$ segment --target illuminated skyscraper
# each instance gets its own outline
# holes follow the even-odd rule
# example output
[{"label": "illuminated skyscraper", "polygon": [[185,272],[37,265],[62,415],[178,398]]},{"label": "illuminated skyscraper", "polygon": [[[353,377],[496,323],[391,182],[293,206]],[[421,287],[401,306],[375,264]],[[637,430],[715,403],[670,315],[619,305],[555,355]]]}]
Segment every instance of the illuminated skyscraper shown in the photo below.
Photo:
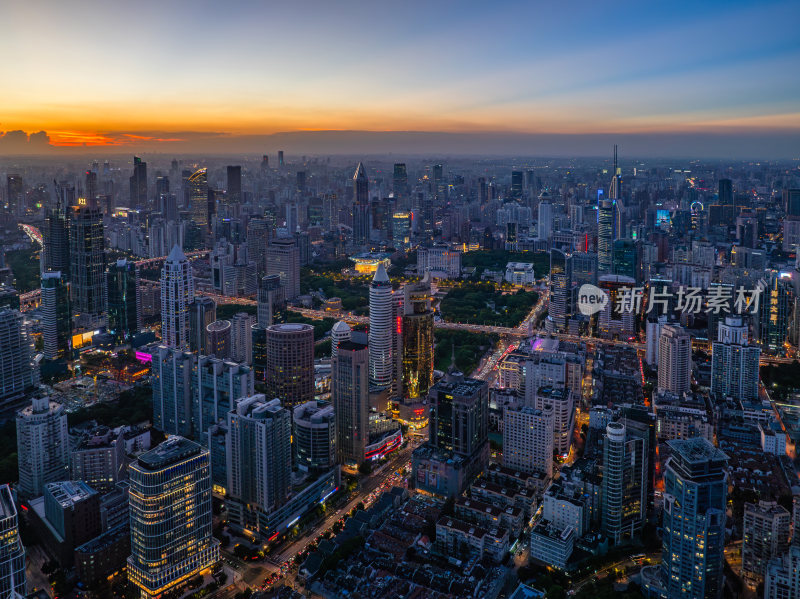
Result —
[{"label": "illuminated skyscraper", "polygon": [[42,230],[43,242],[43,249],[42,256],[45,271],[59,272],[69,281],[70,255],[69,220],[64,205],[59,202],[55,207],[48,209],[45,218],[44,226]]},{"label": "illuminated skyscraper", "polygon": [[647,495],[648,455],[646,441],[640,437],[627,434],[625,423],[619,422],[612,422],[607,425],[603,443],[603,461],[601,518],[602,530],[614,544],[619,544],[623,539],[635,537],[641,530],[645,518],[647,506]]},{"label": "illuminated skyscraper", "polygon": [[762,279],[759,285],[763,287],[759,304],[759,313],[755,323],[756,336],[764,352],[771,354],[782,354],[786,351],[784,345],[787,336],[792,292],[791,279],[773,274],[766,280]]},{"label": "illuminated skyscraper", "polygon": [[353,243],[357,246],[363,246],[369,242],[370,232],[369,187],[368,179],[363,165],[360,161],[353,176],[353,196],[354,200],[353,209]]},{"label": "illuminated skyscraper", "polygon": [[310,324],[290,323],[272,325],[266,329],[266,397],[280,398],[287,409],[291,410],[296,406],[314,399],[314,329]]},{"label": "illuminated skyscraper", "polygon": [[365,449],[369,439],[369,382],[368,378],[369,354],[367,346],[350,341],[342,341],[338,347],[336,357],[333,361],[332,372],[332,391],[331,395],[336,423],[336,443],[337,461],[341,464],[361,464],[365,458]]},{"label": "illuminated skyscraper", "polygon": [[572,270],[573,261],[572,256],[558,249],[551,249],[550,254],[550,302],[548,314],[548,318],[552,320],[557,330],[563,330],[566,326],[567,318],[571,315],[573,303]]},{"label": "illuminated skyscraper", "polygon": [[10,488],[7,483],[0,487],[0,531],[2,531],[2,542],[0,542],[0,597],[7,599],[19,599],[26,596],[26,558],[25,549],[21,543],[19,532],[17,508]]},{"label": "illuminated skyscraper", "polygon": [[393,359],[392,334],[393,319],[392,300],[392,286],[383,264],[381,262],[376,271],[369,290],[369,308],[370,318],[368,335],[369,351],[369,367],[370,371],[369,382],[371,387],[382,388],[389,388],[392,383]]},{"label": "illuminated skyscraper", "polygon": [[51,360],[68,358],[71,339],[72,323],[69,284],[62,276],[60,272],[45,272],[41,278],[41,301],[43,346],[45,358]]},{"label": "illuminated skyscraper", "polygon": [[746,402],[758,400],[760,353],[761,349],[748,343],[747,327],[741,316],[727,316],[724,323],[718,324],[718,339],[712,343],[711,394],[721,398],[729,397]]},{"label": "illuminated skyscraper", "polygon": [[433,382],[434,346],[434,316],[431,306],[431,296],[430,273],[426,274],[420,283],[410,283],[404,286],[403,314],[401,323],[402,339],[402,386],[404,397],[415,400],[426,396]]},{"label": "illuminated skyscraper", "polygon": [[688,332],[679,325],[666,324],[661,327],[659,342],[658,389],[677,394],[681,394],[690,390],[691,376],[691,340]]},{"label": "illuminated skyscraper", "polygon": [[127,562],[128,579],[139,588],[141,599],[155,598],[173,589],[180,583],[214,565],[220,559],[219,544],[212,534],[211,478],[209,450],[183,438],[175,436],[168,439],[155,448],[141,455],[129,466],[130,488],[129,493],[131,544],[131,555]]},{"label": "illuminated skyscraper", "polygon": [[512,198],[518,199],[522,199],[523,185],[523,171],[512,171],[511,176],[511,181],[510,194]]},{"label": "illuminated skyscraper", "polygon": [[615,237],[615,203],[611,200],[605,199],[601,199],[598,204],[598,269],[599,274],[608,274],[612,272],[613,268],[613,244]]},{"label": "illuminated skyscraper", "polygon": [[117,261],[109,267],[107,275],[108,323],[109,332],[115,335],[118,342],[127,342],[141,327],[138,291],[138,267],[134,262],[123,259]]},{"label": "illuminated skyscraper", "polygon": [[105,260],[104,245],[105,239],[102,214],[100,209],[85,199],[79,199],[79,204],[70,208],[70,251],[71,265],[69,269],[73,302],[73,308],[81,321],[90,326],[105,312]]},{"label": "illuminated skyscraper", "polygon": [[7,174],[7,204],[9,213],[15,216],[19,216],[23,214],[24,208],[23,181],[20,174]]},{"label": "illuminated skyscraper", "polygon": [[161,275],[162,343],[168,347],[190,349],[190,322],[189,313],[191,304],[194,299],[194,281],[189,262],[182,250],[176,244],[165,262]]},{"label": "illuminated skyscraper", "polygon": [[207,168],[200,168],[190,175],[187,181],[189,192],[189,207],[191,219],[194,224],[204,230],[210,227],[208,200]]}]

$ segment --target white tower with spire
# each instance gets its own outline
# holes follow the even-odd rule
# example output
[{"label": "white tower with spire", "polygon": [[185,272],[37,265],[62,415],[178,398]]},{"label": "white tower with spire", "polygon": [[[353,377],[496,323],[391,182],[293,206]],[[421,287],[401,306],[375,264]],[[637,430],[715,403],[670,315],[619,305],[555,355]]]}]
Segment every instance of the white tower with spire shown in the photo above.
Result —
[{"label": "white tower with spire", "polygon": [[369,383],[371,387],[389,387],[392,383],[393,362],[392,339],[393,310],[392,301],[392,286],[382,262],[377,269],[370,287],[369,296],[369,331],[368,335],[369,357]]},{"label": "white tower with spire", "polygon": [[164,265],[161,276],[162,343],[168,347],[189,349],[190,328],[189,311],[194,298],[194,283],[190,263],[179,246],[175,244]]}]

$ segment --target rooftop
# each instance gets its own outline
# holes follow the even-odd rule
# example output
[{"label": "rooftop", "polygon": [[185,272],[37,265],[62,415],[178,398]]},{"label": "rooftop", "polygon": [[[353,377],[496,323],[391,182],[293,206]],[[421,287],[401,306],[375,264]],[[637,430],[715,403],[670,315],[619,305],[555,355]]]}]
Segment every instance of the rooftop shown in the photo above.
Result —
[{"label": "rooftop", "polygon": [[74,481],[63,481],[48,483],[45,486],[46,491],[60,504],[62,508],[69,508],[77,503],[97,494],[97,492],[82,481],[78,480]]},{"label": "rooftop", "polygon": [[201,446],[182,437],[176,436],[172,436],[155,448],[139,456],[138,461],[141,466],[148,470],[158,470],[185,459],[200,454],[202,449]]}]

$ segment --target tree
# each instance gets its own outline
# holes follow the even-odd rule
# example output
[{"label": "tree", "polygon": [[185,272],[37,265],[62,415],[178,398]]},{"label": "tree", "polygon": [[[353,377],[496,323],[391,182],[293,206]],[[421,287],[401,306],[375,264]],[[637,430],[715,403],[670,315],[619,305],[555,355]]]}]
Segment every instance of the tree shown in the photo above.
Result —
[{"label": "tree", "polygon": [[372,471],[372,466],[370,461],[365,461],[360,464],[358,468],[359,473],[365,476],[368,476]]}]

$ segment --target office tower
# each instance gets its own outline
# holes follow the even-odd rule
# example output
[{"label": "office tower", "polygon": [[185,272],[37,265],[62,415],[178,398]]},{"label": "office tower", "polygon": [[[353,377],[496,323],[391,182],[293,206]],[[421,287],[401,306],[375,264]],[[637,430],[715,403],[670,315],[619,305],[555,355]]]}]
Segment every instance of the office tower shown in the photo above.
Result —
[{"label": "office tower", "polygon": [[553,204],[547,200],[541,200],[538,205],[537,228],[537,238],[543,240],[549,240],[553,232]]},{"label": "office tower", "polygon": [[598,203],[597,213],[598,231],[597,251],[598,257],[598,274],[604,274],[613,273],[613,242],[615,238],[615,205],[612,200],[602,199]]},{"label": "office tower", "polygon": [[314,327],[308,324],[286,323],[272,325],[266,329],[266,345],[267,361],[265,385],[267,397],[278,397],[283,401],[283,405],[289,410],[300,404],[305,403],[314,399]]},{"label": "office tower", "polygon": [[678,394],[690,391],[691,375],[691,340],[688,332],[679,325],[671,324],[662,325],[659,341],[658,389]]},{"label": "office tower", "polygon": [[613,153],[613,173],[609,193],[609,197],[614,200],[620,199],[622,196],[622,180],[621,169],[618,165],[618,148],[615,143]]},{"label": "office tower", "polygon": [[636,317],[635,306],[631,306],[631,310],[620,310],[622,301],[621,293],[625,293],[625,290],[634,288],[637,284],[633,278],[620,275],[607,274],[599,277],[597,286],[605,292],[609,299],[605,306],[598,316],[598,327],[602,337],[611,338],[617,334],[621,338],[629,338],[634,334],[634,330]]},{"label": "office tower", "polygon": [[227,166],[226,203],[230,205],[238,205],[242,202],[241,166]]},{"label": "office tower", "polygon": [[74,311],[88,323],[93,323],[105,310],[105,274],[104,233],[102,214],[98,207],[88,204],[71,206],[70,221],[70,277]]},{"label": "office tower", "polygon": [[60,272],[69,281],[70,257],[70,243],[68,214],[61,203],[57,203],[56,206],[47,210],[42,231],[43,243],[42,258],[44,262],[44,271]]},{"label": "office tower", "polygon": [[764,599],[794,599],[800,596],[800,546],[793,545],[788,552],[781,557],[774,558],[768,565],[764,583]]},{"label": "office tower", "polygon": [[645,518],[647,506],[647,453],[644,440],[627,434],[625,423],[612,422],[607,425],[603,443],[603,457],[601,521],[603,531],[614,544],[619,544],[623,539],[633,537],[640,532]]},{"label": "office tower", "polygon": [[640,274],[640,269],[639,248],[635,241],[631,239],[618,239],[613,242],[612,270],[614,274],[626,276],[638,281],[641,279]]},{"label": "office tower", "polygon": [[0,404],[8,403],[21,398],[39,382],[38,368],[33,359],[33,346],[23,325],[23,316],[19,311],[8,308],[0,309]]},{"label": "office tower", "polygon": [[62,276],[61,272],[46,272],[41,275],[41,309],[42,317],[41,322],[44,357],[50,360],[65,359],[69,357],[69,353],[71,341],[72,321],[69,284]]},{"label": "office tower", "polygon": [[227,413],[234,409],[236,400],[254,395],[254,375],[252,369],[245,365],[238,364],[215,356],[199,356],[193,366],[192,377],[192,420],[193,438],[198,440],[215,425],[224,424],[227,418]]},{"label": "office tower", "polygon": [[553,417],[552,408],[547,406],[542,409],[537,409],[527,406],[505,406],[503,414],[503,465],[527,473],[541,473],[551,480],[553,473]]},{"label": "office tower", "polygon": [[365,449],[369,439],[368,417],[369,409],[369,352],[366,345],[347,340],[339,344],[336,357],[332,365],[332,388],[331,395],[335,418],[337,462],[341,464],[361,464],[365,459]]},{"label": "office tower", "polygon": [[231,322],[227,320],[218,320],[207,325],[206,330],[206,349],[207,355],[213,356],[219,359],[224,360],[229,359],[232,342],[231,337]]},{"label": "office tower", "polygon": [[575,400],[570,388],[558,386],[546,386],[535,389],[535,397],[534,408],[542,410],[549,406],[552,410],[553,426],[553,449],[559,456],[566,458],[570,451],[574,431],[575,419]]},{"label": "office tower", "polygon": [[796,188],[791,189],[784,189],[782,193],[783,203],[785,215],[788,217],[793,216],[800,216],[800,189]]},{"label": "office tower", "polygon": [[192,375],[197,356],[180,349],[159,346],[152,354],[151,373],[151,384],[153,392],[153,427],[170,435],[192,436]]},{"label": "office tower", "polygon": [[85,197],[91,200],[96,199],[98,194],[97,185],[97,173],[88,169],[85,173]]},{"label": "office tower", "polygon": [[19,493],[27,497],[37,497],[42,495],[46,483],[68,479],[69,467],[69,444],[67,424],[67,415],[62,405],[45,398],[33,398],[31,405],[18,412],[16,419],[17,441],[19,472]]},{"label": "office tower", "polygon": [[253,316],[245,312],[241,312],[234,315],[231,321],[231,343],[230,356],[233,361],[242,364],[252,364],[252,326],[256,324]]},{"label": "office tower", "polygon": [[451,372],[432,387],[429,393],[430,417],[430,444],[439,449],[449,451],[472,460],[485,466],[488,461],[488,384],[484,381],[464,377],[461,372]]},{"label": "office tower", "polygon": [[263,394],[237,400],[234,410],[227,413],[228,434],[227,444],[228,500],[229,523],[236,529],[251,531],[258,535],[267,533],[270,527],[262,521],[263,515],[268,515],[284,505],[289,498],[292,465],[291,448],[292,427],[289,411],[282,407],[279,399],[266,400]]},{"label": "office tower", "polygon": [[734,206],[734,199],[732,181],[729,179],[720,179],[718,186],[718,204],[724,206]]},{"label": "office tower", "polygon": [[81,480],[62,480],[57,482],[50,482],[45,485],[43,496],[45,518],[67,549],[73,549],[94,538],[102,532],[102,526],[100,516],[100,494]]},{"label": "office tower", "polygon": [[357,246],[363,246],[369,242],[370,234],[369,191],[369,186],[368,179],[363,165],[360,161],[353,176],[353,196],[354,200],[353,209],[353,243]]},{"label": "office tower", "polygon": [[20,539],[18,521],[18,514],[13,495],[7,483],[0,487],[0,529],[3,541],[0,545],[0,597],[14,599],[26,596],[26,553]]},{"label": "office tower", "polygon": [[266,328],[273,324],[273,318],[275,311],[284,304],[284,288],[282,284],[280,275],[275,274],[265,276],[260,278],[259,283],[257,299],[257,319],[259,326]]},{"label": "office tower", "polygon": [[757,338],[763,351],[772,354],[781,354],[785,352],[784,344],[787,336],[792,292],[791,279],[772,275],[767,283],[763,278],[759,284],[763,289],[760,297],[758,317],[756,323]]},{"label": "office tower", "polygon": [[409,190],[408,185],[408,178],[406,164],[404,163],[395,163],[393,169],[393,194],[395,198],[407,198]]},{"label": "office tower", "polygon": [[200,229],[205,230],[210,227],[210,222],[208,204],[208,197],[209,193],[207,179],[207,168],[200,168],[190,175],[186,181],[188,192],[189,209],[191,220]]},{"label": "office tower", "polygon": [[211,353],[208,348],[206,331],[209,325],[217,320],[216,315],[216,304],[214,300],[207,296],[196,296],[193,301],[189,304],[189,329],[190,333],[189,342],[189,350],[204,355]]},{"label": "office tower", "polygon": [[768,563],[774,558],[778,558],[787,552],[789,545],[789,538],[791,515],[786,509],[776,503],[762,500],[757,504],[745,503],[744,511],[742,551],[742,569],[744,577],[756,585],[764,580]]},{"label": "office tower", "polygon": [[[170,191],[169,180],[168,176],[158,175],[155,181],[155,196],[160,202],[162,197],[168,195]],[[159,210],[163,215],[164,211],[160,205]]]},{"label": "office tower", "polygon": [[278,165],[281,169],[284,165],[284,151],[279,149],[278,154]]},{"label": "office tower", "polygon": [[107,276],[108,329],[115,337],[118,343],[128,342],[140,329],[141,322],[139,306],[138,283],[138,268],[135,262],[122,259],[112,264],[109,268]]},{"label": "office tower", "polygon": [[550,300],[548,316],[553,322],[556,328],[562,330],[566,327],[567,318],[572,314],[573,304],[572,266],[573,266],[572,256],[558,249],[551,249],[550,254]]},{"label": "office tower", "polygon": [[277,238],[272,240],[267,249],[267,275],[279,275],[284,292],[284,300],[292,300],[300,295],[300,262],[299,251],[294,238]]},{"label": "office tower", "polygon": [[296,171],[296,190],[301,193],[305,191],[306,187],[306,171]]},{"label": "office tower", "polygon": [[248,260],[256,264],[257,275],[261,277],[266,274],[267,262],[267,248],[271,234],[271,228],[266,219],[260,218],[253,218],[248,221],[246,234],[247,252]]},{"label": "office tower", "polygon": [[17,174],[7,174],[7,194],[6,196],[9,213],[15,216],[20,216],[24,211],[23,181],[21,175]]},{"label": "office tower", "polygon": [[219,544],[212,534],[211,478],[208,449],[178,436],[168,439],[155,448],[141,455],[129,466],[130,488],[130,508],[131,554],[127,561],[128,580],[140,588],[140,598],[154,598],[172,590],[175,586],[215,564],[219,559]]},{"label": "office tower", "polygon": [[99,492],[104,493],[112,491],[120,480],[127,475],[127,470],[125,442],[122,432],[115,435],[112,430],[107,427],[101,426],[84,435],[72,449],[70,457],[71,466],[70,471],[73,479],[82,481]]},{"label": "office tower", "polygon": [[403,289],[403,308],[401,325],[402,379],[403,396],[408,399],[417,400],[426,396],[433,383],[434,345],[434,315],[431,306],[432,297],[430,279],[430,274],[426,273],[421,282],[406,284]]},{"label": "office tower", "polygon": [[147,163],[142,161],[141,158],[134,156],[133,161],[133,173],[129,180],[130,194],[131,208],[144,207],[148,204],[147,183]]},{"label": "office tower", "polygon": [[299,469],[306,472],[311,471],[324,471],[334,467],[336,463],[336,438],[335,417],[333,405],[327,402],[319,401],[311,401],[295,407],[293,413],[293,438],[295,462]]},{"label": "office tower", "polygon": [[252,345],[252,357],[253,355],[252,365],[255,381],[262,384],[266,382],[266,373],[269,363],[267,353],[267,329],[256,323],[251,329]]},{"label": "office tower", "polygon": [[666,463],[663,518],[662,583],[668,596],[696,599],[717,599],[722,592],[727,488],[727,456],[704,438],[668,441],[672,453]]},{"label": "office tower", "polygon": [[726,316],[724,324],[719,324],[717,340],[712,343],[711,393],[720,398],[731,397],[745,402],[757,400],[758,396],[759,366],[761,349],[748,343],[748,329],[741,316]]},{"label": "office tower", "polygon": [[392,384],[392,328],[393,324],[392,311],[392,285],[382,262],[378,267],[370,286],[369,295],[369,307],[370,321],[368,330],[370,386],[378,388],[389,388]]},{"label": "office tower", "polygon": [[523,171],[512,171],[511,175],[511,179],[510,194],[512,198],[518,199],[522,199],[523,185]]},{"label": "office tower", "polygon": [[594,252],[574,252],[572,255],[572,281],[578,287],[586,283],[597,284],[598,277],[597,254]]},{"label": "office tower", "polygon": [[161,299],[162,321],[161,337],[162,343],[168,347],[186,349],[190,347],[189,335],[190,331],[190,320],[189,316],[191,303],[194,299],[194,281],[190,264],[180,247],[175,245],[165,262],[161,274]]},{"label": "office tower", "polygon": [[345,321],[338,321],[333,326],[331,330],[331,360],[335,359],[339,344],[345,341],[350,341],[352,331]]},{"label": "office tower", "polygon": [[620,422],[625,426],[627,439],[641,439],[644,444],[644,454],[646,458],[646,466],[643,466],[644,478],[644,494],[647,501],[646,508],[647,514],[652,514],[654,510],[657,455],[657,427],[658,421],[655,412],[649,407],[639,404],[633,405],[629,404],[623,406],[620,411],[621,415]]}]

